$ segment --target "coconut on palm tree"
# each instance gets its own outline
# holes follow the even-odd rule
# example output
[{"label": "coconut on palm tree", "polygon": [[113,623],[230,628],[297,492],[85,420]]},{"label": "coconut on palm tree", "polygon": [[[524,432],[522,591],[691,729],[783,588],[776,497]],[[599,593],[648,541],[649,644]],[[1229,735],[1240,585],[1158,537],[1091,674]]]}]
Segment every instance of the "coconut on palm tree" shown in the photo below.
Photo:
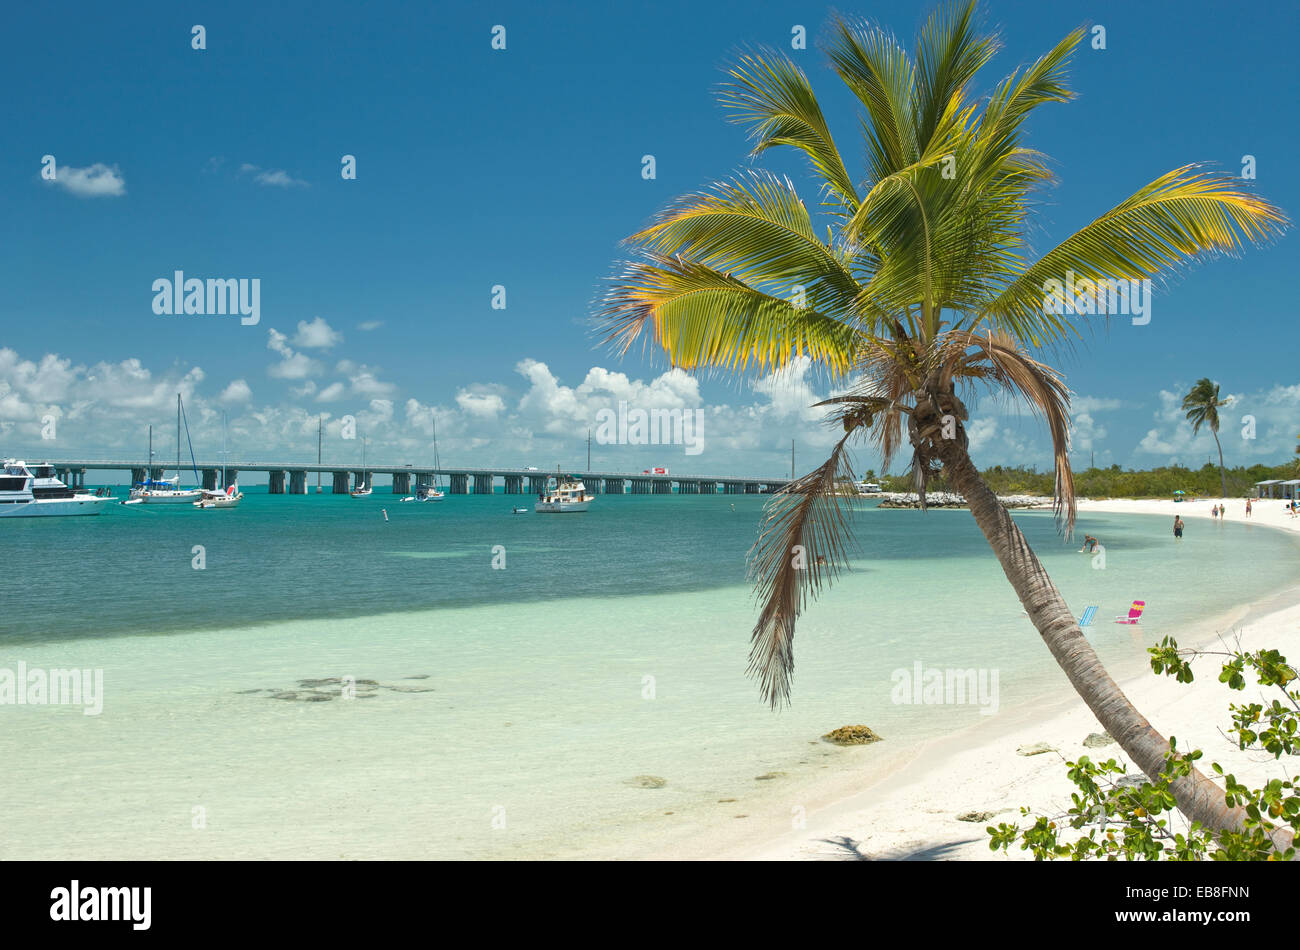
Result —
[{"label": "coconut on palm tree", "polygon": [[[845,566],[847,513],[835,482],[852,476],[849,443],[869,438],[887,461],[906,446],[911,475],[923,498],[928,480],[939,472],[962,495],[1038,632],[1073,686],[1120,746],[1151,777],[1163,770],[1171,746],[1129,702],[1103,666],[1027,541],[978,472],[967,450],[968,398],[981,391],[1024,398],[1046,420],[1055,460],[1055,511],[1067,534],[1074,522],[1075,498],[1069,458],[1069,391],[1061,375],[1042,360],[1080,335],[1080,314],[1096,314],[1110,282],[1147,281],[1202,257],[1231,252],[1279,233],[1287,220],[1277,207],[1243,190],[1239,181],[1188,165],[1165,173],[1043,254],[1032,255],[1026,236],[1033,197],[1052,181],[1045,156],[1023,144],[1023,123],[1040,106],[1072,99],[1065,68],[1085,31],[1076,29],[1042,57],[998,82],[987,97],[976,99],[973,79],[999,48],[998,36],[981,32],[972,0],[930,17],[910,54],[890,33],[863,22],[833,16],[823,45],[832,68],[860,104],[866,168],[852,173],[804,71],[778,51],[760,50],[739,56],[721,92],[721,102],[752,135],[755,156],[782,145],[804,153],[816,182],[816,219],[790,180],[755,170],[680,199],[628,240],[634,249],[603,299],[599,320],[620,353],[644,339],[679,368],[771,372],[805,356],[822,368],[841,393],[823,404],[844,432],[827,461],[774,496],[763,533],[749,557],[762,605],[752,636],[750,671],[773,706],[789,701],[796,620],[809,600]],[[1214,829],[1240,828],[1245,817],[1214,783],[1195,771],[1172,786],[1182,812]],[[1073,277],[1073,294],[1060,290]]]},{"label": "coconut on palm tree", "polygon": [[1181,408],[1193,426],[1193,435],[1198,434],[1202,425],[1206,425],[1214,436],[1220,459],[1221,497],[1226,498],[1227,493],[1222,448],[1218,437],[1219,423],[1218,408],[1228,405],[1230,399],[1219,399],[1220,387],[1208,378],[1201,378],[1183,399]]}]

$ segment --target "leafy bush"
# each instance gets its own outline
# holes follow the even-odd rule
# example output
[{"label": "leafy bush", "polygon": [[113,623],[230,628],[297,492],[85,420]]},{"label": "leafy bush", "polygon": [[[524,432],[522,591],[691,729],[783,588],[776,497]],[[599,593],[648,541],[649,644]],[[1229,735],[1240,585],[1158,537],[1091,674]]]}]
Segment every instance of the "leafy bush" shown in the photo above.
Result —
[{"label": "leafy bush", "polygon": [[[1215,762],[1211,769],[1223,779],[1226,805],[1243,808],[1247,816],[1242,831],[1216,834],[1180,817],[1169,785],[1177,778],[1188,775],[1203,753],[1199,749],[1180,754],[1172,736],[1165,767],[1156,782],[1122,783],[1114,780],[1127,770],[1113,759],[1096,764],[1086,756],[1066,763],[1069,777],[1078,790],[1072,797],[1073,805],[1063,816],[1038,816],[1029,829],[1006,823],[988,827],[991,850],[1005,852],[1017,841],[1037,859],[1182,860],[1291,860],[1297,855],[1294,845],[1280,852],[1269,833],[1289,826],[1292,835],[1300,834],[1300,775],[1272,779],[1259,788],[1248,788]],[[1300,756],[1300,689],[1296,689],[1297,673],[1275,649],[1249,653],[1238,650],[1225,655],[1219,680],[1233,690],[1244,690],[1248,668],[1261,686],[1277,690],[1271,703],[1230,704],[1231,733],[1242,750],[1266,751],[1275,758]],[[1178,650],[1176,641],[1166,637],[1158,647],[1150,648],[1152,670],[1189,684],[1194,679],[1188,657],[1208,654]],[[1063,841],[1061,824],[1085,834]],[[1031,816],[1031,809],[1021,808],[1021,816]],[[1184,828],[1176,830],[1171,818]]]}]

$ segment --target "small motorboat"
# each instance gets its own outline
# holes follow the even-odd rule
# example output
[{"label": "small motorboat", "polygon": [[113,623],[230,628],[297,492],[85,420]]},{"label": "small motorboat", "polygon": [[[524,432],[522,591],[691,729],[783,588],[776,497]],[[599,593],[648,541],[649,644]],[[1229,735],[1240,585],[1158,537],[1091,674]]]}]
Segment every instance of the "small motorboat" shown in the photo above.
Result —
[{"label": "small motorboat", "polygon": [[225,491],[205,490],[201,500],[194,502],[194,506],[198,508],[230,508],[237,507],[243,496],[242,491],[238,490],[237,484],[232,484]]},{"label": "small motorboat", "polygon": [[444,492],[437,489],[436,486],[418,486],[415,495],[403,497],[400,502],[433,502],[441,500],[444,496]]},{"label": "small motorboat", "polygon": [[514,507],[511,511],[515,514],[523,514],[528,513],[528,508],[524,507]]}]

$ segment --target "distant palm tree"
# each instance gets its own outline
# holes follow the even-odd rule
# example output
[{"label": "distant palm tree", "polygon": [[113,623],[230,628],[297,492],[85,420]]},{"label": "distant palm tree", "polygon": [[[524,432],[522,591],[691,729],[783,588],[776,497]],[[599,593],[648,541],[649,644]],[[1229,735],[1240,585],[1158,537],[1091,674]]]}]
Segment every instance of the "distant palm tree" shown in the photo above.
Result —
[{"label": "distant palm tree", "polygon": [[1218,408],[1228,405],[1230,399],[1219,399],[1220,387],[1208,378],[1201,378],[1183,399],[1181,408],[1185,411],[1186,417],[1193,425],[1193,434],[1197,435],[1202,425],[1207,425],[1214,437],[1220,457],[1221,497],[1226,498],[1227,492],[1222,449],[1218,437],[1219,423]]},{"label": "distant palm tree", "polygon": [[[750,561],[763,605],[752,635],[750,670],[773,707],[789,700],[795,623],[807,601],[845,566],[846,517],[835,480],[852,476],[847,443],[856,436],[869,435],[887,462],[905,442],[911,446],[911,475],[923,498],[928,479],[942,471],[964,498],[1029,616],[1075,689],[1132,760],[1151,777],[1163,770],[1170,745],[1130,703],[1106,671],[1018,527],[982,480],[967,451],[967,407],[959,396],[980,387],[1025,398],[1047,421],[1055,457],[1055,511],[1067,533],[1073,526],[1075,499],[1069,457],[1069,392],[1060,374],[1028,354],[1026,347],[1059,347],[1078,335],[1073,312],[1094,313],[1087,290],[1070,300],[1050,281],[1144,280],[1209,254],[1231,252],[1279,233],[1287,220],[1277,207],[1242,190],[1239,181],[1183,166],[1161,176],[1035,260],[1026,245],[1032,193],[1052,180],[1043,155],[1021,145],[1022,123],[1041,104],[1070,100],[1064,69],[1084,30],[1078,28],[1037,61],[1002,80],[985,101],[973,100],[972,80],[999,48],[998,37],[979,33],[972,0],[929,18],[910,56],[889,32],[834,15],[824,47],[831,65],[864,109],[866,177],[850,174],[805,73],[779,51],[741,54],[720,94],[723,105],[753,134],[755,155],[783,145],[804,152],[819,183],[819,225],[788,179],[754,171],[680,199],[629,240],[636,249],[604,297],[599,320],[620,353],[646,338],[678,368],[770,372],[809,356],[845,393],[824,402],[844,433],[827,461],[776,495]],[[1244,817],[1211,781],[1196,771],[1171,789],[1183,813],[1213,829],[1241,828]]]}]

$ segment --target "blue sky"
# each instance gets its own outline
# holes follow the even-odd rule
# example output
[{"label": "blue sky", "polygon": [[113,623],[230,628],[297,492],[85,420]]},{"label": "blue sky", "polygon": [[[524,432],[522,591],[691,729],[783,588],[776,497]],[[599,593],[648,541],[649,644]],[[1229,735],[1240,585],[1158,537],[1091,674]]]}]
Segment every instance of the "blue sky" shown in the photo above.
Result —
[{"label": "blue sky", "polygon": [[[744,131],[726,122],[712,95],[724,65],[743,45],[779,46],[811,74],[845,155],[860,155],[853,104],[816,49],[789,50],[793,24],[816,36],[831,10],[825,3],[667,2],[619,4],[21,4],[8,11],[0,70],[6,148],[0,152],[0,234],[6,266],[0,325],[0,453],[43,456],[140,454],[147,424],[170,427],[176,390],[185,391],[201,455],[216,452],[224,411],[237,457],[314,458],[317,415],[326,413],[336,457],[360,454],[337,438],[340,416],[355,415],[376,459],[427,462],[431,412],[437,412],[442,458],[461,464],[577,464],[596,408],[628,398],[649,406],[704,407],[711,437],[703,454],[684,459],[681,447],[599,446],[594,467],[627,470],[658,464],[704,473],[785,471],[792,437],[809,465],[828,438],[804,404],[828,388],[803,366],[779,380],[688,380],[637,350],[620,360],[590,330],[591,301],[619,255],[618,242],[674,197],[730,175],[748,163]],[[1029,143],[1053,156],[1061,181],[1036,216],[1043,250],[1169,168],[1199,160],[1238,174],[1244,154],[1256,156],[1258,190],[1293,215],[1300,209],[1295,118],[1297,7],[1288,3],[1216,4],[991,0],[983,16],[1002,30],[1005,48],[981,78],[980,92],[1084,22],[1105,26],[1107,49],[1079,48],[1071,75],[1079,100],[1035,114]],[[1295,306],[1296,240],[1291,236],[1235,259],[1207,262],[1157,292],[1149,326],[1118,321],[1059,362],[1078,397],[1077,459],[1137,466],[1204,462],[1214,443],[1178,422],[1174,395],[1208,374],[1239,401],[1224,418],[1228,461],[1281,461],[1300,428]],[[261,323],[244,327],[235,317],[155,316],[151,283],[179,269],[194,277],[260,278]],[[1047,438],[1037,423],[993,404],[979,406],[972,433],[977,463],[1048,464]],[[902,2],[881,7],[843,4],[842,13],[876,15],[908,43],[933,4]],[[768,154],[760,165],[793,177],[811,201],[817,192],[795,157]],[[1257,439],[1239,439],[1236,410],[1258,417]],[[62,182],[41,180],[42,155],[54,155]],[[342,155],[356,156],[357,180],[340,178]],[[192,25],[206,27],[206,50],[191,49]],[[491,49],[491,28],[506,26],[506,50]],[[42,417],[57,417],[56,439],[41,440]],[[490,308],[493,285],[506,287],[506,310]],[[644,154],[655,156],[656,179],[641,177]]]}]

